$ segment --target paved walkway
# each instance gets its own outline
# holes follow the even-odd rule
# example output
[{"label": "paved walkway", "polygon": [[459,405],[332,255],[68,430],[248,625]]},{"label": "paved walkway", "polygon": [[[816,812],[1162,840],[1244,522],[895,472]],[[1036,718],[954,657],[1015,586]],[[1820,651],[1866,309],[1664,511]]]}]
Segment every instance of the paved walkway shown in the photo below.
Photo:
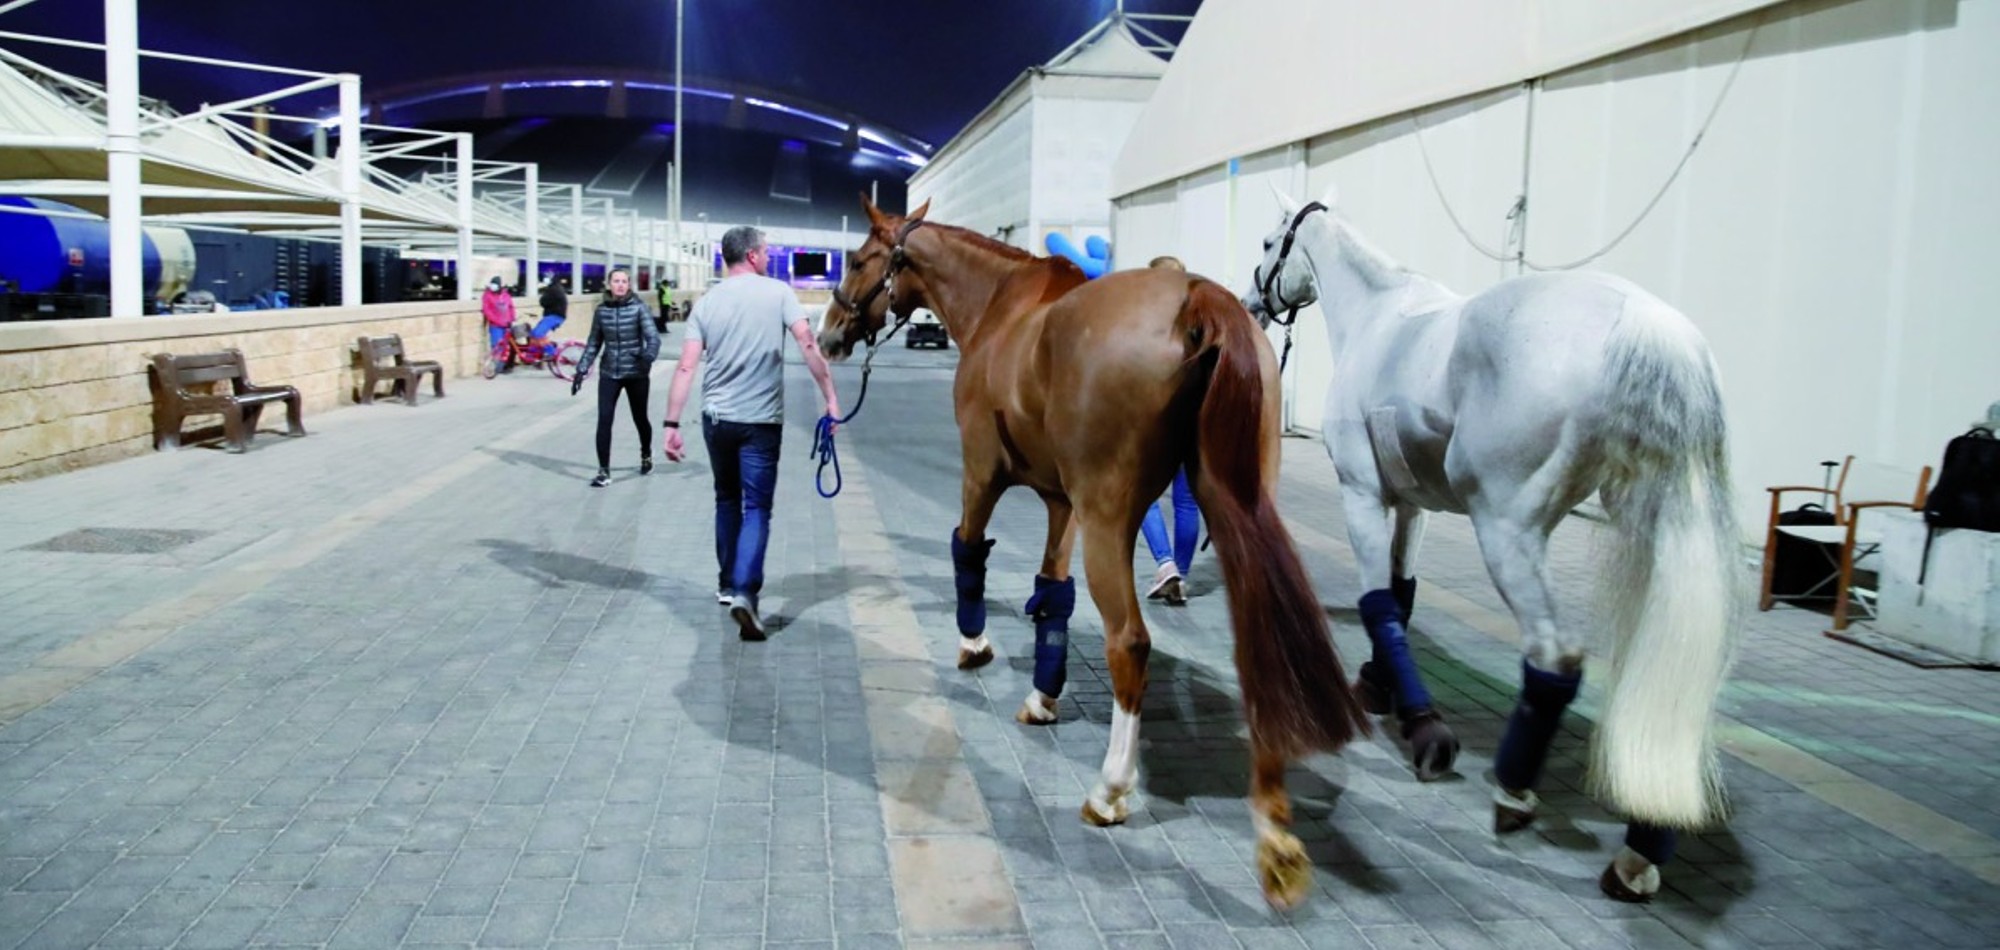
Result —
[{"label": "paved walkway", "polygon": [[[1031,631],[1017,613],[1038,557],[1044,515],[1032,495],[1009,495],[995,517],[991,629],[1003,658],[975,675],[956,671],[947,539],[958,501],[948,353],[893,350],[879,362],[865,415],[841,437],[846,491],[825,503],[810,488],[810,381],[795,367],[766,607],[783,619],[771,642],[744,645],[713,601],[709,481],[701,459],[638,479],[632,429],[617,431],[618,481],[589,490],[592,401],[543,376],[457,381],[444,401],[355,408],[307,419],[309,439],[262,436],[242,458],[203,448],[144,458],[0,489],[0,947],[473,946],[1111,947],[1992,946],[2000,943],[2000,691],[1992,674],[1915,668],[1819,637],[1823,616],[1789,608],[1752,616],[1739,671],[1725,698],[1734,822],[1687,843],[1657,904],[1634,908],[1600,899],[1593,883],[1620,829],[1579,791],[1585,720],[1557,748],[1544,823],[1534,833],[1493,841],[1484,774],[1517,678],[1512,628],[1462,518],[1433,519],[1415,625],[1423,664],[1468,747],[1457,781],[1418,785],[1386,738],[1300,765],[1291,780],[1321,892],[1290,917],[1269,912],[1255,890],[1240,720],[1219,579],[1211,555],[1198,558],[1189,608],[1146,607],[1156,640],[1142,756],[1142,805],[1126,828],[1092,830],[1075,817],[1107,741],[1110,703],[1099,624],[1085,597],[1073,627],[1072,685],[1057,727],[1028,730],[1011,719],[1029,684]],[[1348,658],[1361,654],[1355,586],[1330,467],[1315,442],[1288,440],[1282,499]],[[1592,526],[1575,518],[1557,534],[1555,572],[1572,616],[1585,616]]]}]

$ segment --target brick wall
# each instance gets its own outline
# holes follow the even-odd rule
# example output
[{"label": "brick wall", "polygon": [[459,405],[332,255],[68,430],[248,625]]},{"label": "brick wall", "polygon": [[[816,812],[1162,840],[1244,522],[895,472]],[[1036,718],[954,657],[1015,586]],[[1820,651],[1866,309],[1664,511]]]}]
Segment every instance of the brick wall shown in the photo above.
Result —
[{"label": "brick wall", "polygon": [[[415,302],[357,307],[0,324],[0,482],[43,476],[151,451],[151,398],[146,371],[150,354],[212,352],[233,347],[244,351],[253,383],[294,385],[302,393],[308,430],[314,414],[355,404],[360,378],[353,355],[356,337],[400,334],[412,359],[438,360],[450,378],[475,376],[487,347],[487,337],[476,300]],[[596,295],[572,297],[569,318],[557,336],[586,338]],[[524,318],[535,310],[533,298],[516,298]],[[191,417],[186,428],[199,428],[220,418]]]}]

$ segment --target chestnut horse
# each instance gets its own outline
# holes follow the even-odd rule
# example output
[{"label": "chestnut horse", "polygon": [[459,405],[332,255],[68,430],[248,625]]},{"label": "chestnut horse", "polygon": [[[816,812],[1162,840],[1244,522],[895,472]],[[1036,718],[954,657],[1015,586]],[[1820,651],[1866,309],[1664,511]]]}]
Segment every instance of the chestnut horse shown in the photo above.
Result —
[{"label": "chestnut horse", "polygon": [[845,358],[863,338],[873,342],[893,311],[904,319],[919,306],[937,313],[961,348],[953,392],[963,458],[962,515],[951,542],[956,581],[961,670],[982,666],[994,656],[985,634],[986,525],[1002,492],[1017,484],[1034,490],[1047,506],[1048,528],[1042,564],[1027,611],[1036,621],[1035,685],[1016,718],[1027,724],[1053,723],[1065,673],[1068,621],[1075,602],[1070,553],[1081,528],[1089,592],[1102,617],[1115,703],[1102,774],[1081,812],[1095,826],[1124,822],[1136,779],[1140,713],[1151,645],[1134,588],[1133,551],[1144,512],[1185,462],[1214,542],[1230,600],[1236,662],[1252,744],[1251,806],[1259,838],[1259,879],[1269,902],[1293,907],[1307,894],[1311,866],[1290,825],[1284,774],[1288,762],[1317,750],[1335,751],[1369,727],[1332,648],[1327,621],[1273,500],[1279,460],[1279,394],[1276,359],[1268,341],[1233,294],[1209,280],[1166,269],[1114,273],[1090,282],[1067,260],[1037,257],[963,229],[924,221],[928,204],[905,218],[882,213],[863,197],[870,227],[823,319],[819,345],[833,359]]}]

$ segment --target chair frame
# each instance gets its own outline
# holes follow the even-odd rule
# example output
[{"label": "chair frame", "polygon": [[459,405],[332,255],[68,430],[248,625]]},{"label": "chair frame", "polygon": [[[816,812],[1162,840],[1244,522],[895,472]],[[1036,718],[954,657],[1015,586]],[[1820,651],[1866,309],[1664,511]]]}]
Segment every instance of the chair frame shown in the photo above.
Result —
[{"label": "chair frame", "polygon": [[1833,487],[1789,485],[1767,487],[1771,498],[1763,556],[1759,611],[1769,611],[1776,600],[1816,599],[1819,595],[1804,595],[1781,598],[1773,595],[1772,586],[1776,569],[1775,551],[1781,528],[1779,521],[1785,494],[1799,492],[1814,493],[1829,501],[1836,525],[1845,528],[1835,576],[1833,631],[1843,631],[1850,625],[1849,610],[1859,537],[1857,528],[1863,509],[1888,508],[1921,509],[1926,501],[1933,469],[1927,465],[1917,474],[1914,495],[1910,501],[1872,499],[1847,500],[1847,484],[1856,459],[1850,453],[1841,464],[1839,479]]}]

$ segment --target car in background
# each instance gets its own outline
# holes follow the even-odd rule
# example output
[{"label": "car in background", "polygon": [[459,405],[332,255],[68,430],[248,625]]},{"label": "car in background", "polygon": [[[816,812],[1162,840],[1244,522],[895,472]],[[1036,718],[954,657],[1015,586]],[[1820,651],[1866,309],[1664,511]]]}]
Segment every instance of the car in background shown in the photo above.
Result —
[{"label": "car in background", "polygon": [[921,310],[914,315],[905,329],[905,348],[916,348],[920,346],[928,346],[938,348],[948,348],[950,341],[948,332],[944,325],[928,310]]}]

